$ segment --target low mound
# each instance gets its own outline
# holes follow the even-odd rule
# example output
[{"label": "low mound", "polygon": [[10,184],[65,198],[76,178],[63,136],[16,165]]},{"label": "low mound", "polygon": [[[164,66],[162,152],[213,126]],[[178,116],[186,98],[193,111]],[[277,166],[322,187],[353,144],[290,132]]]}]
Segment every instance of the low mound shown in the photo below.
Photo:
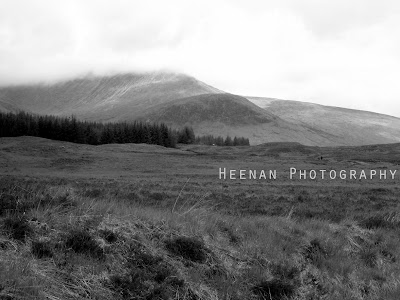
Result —
[{"label": "low mound", "polygon": [[292,142],[284,143],[277,142],[275,143],[265,143],[251,148],[251,151],[257,153],[262,153],[274,155],[279,154],[295,153],[308,154],[313,154],[317,152],[317,148],[303,145],[299,143]]}]

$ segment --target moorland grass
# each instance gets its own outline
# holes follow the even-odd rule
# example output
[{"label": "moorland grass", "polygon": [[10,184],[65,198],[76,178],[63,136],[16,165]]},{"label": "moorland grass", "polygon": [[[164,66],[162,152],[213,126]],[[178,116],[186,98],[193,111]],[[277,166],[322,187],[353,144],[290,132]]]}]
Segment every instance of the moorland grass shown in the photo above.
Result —
[{"label": "moorland grass", "polygon": [[228,215],[201,204],[195,206],[182,195],[185,206],[175,211],[150,205],[146,206],[101,194],[95,199],[92,194],[85,196],[76,188],[64,183],[58,185],[35,181],[22,183],[21,189],[12,184],[4,184],[4,193],[16,195],[25,210],[13,215],[7,213],[0,216],[2,227],[0,239],[0,297],[39,299],[306,299],[397,299],[400,292],[400,266],[399,259],[400,247],[399,230],[396,217],[384,215],[390,226],[377,222],[372,227],[350,217],[337,222],[321,219],[299,218],[292,214],[276,216],[254,215]]}]

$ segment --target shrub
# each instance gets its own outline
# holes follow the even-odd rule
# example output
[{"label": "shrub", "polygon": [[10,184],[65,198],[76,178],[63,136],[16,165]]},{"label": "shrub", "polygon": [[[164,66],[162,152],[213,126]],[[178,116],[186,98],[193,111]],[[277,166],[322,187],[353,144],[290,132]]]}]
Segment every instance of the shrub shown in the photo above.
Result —
[{"label": "shrub", "polygon": [[304,257],[309,260],[314,264],[320,262],[323,258],[327,256],[327,252],[324,249],[321,244],[317,239],[314,239],[310,241],[310,245],[306,246],[304,250]]},{"label": "shrub", "polygon": [[390,229],[395,229],[400,228],[400,217],[398,213],[397,212],[393,212],[391,213],[380,213],[367,217],[363,220],[361,221],[361,225],[366,228],[369,229],[383,228]]},{"label": "shrub", "polygon": [[26,237],[32,235],[33,231],[30,225],[27,220],[24,216],[9,216],[3,220],[3,224],[2,226],[5,231],[9,234],[11,238],[16,239],[14,240],[24,241]]},{"label": "shrub", "polygon": [[45,195],[44,198],[39,201],[41,207],[58,207],[63,209],[74,208],[72,207],[77,207],[78,205],[77,201],[72,198],[68,193],[61,195],[53,196],[49,194]]},{"label": "shrub", "polygon": [[0,192],[0,216],[3,216],[9,214],[21,214],[27,211],[33,207],[33,205],[34,205],[32,201],[28,201],[25,199],[21,200],[21,197],[9,194],[5,194]]},{"label": "shrub", "polygon": [[106,241],[109,243],[113,243],[117,241],[118,239],[118,235],[114,232],[108,229],[104,229],[99,232],[101,237]]},{"label": "shrub", "polygon": [[139,194],[135,192],[129,192],[131,193],[127,194],[127,199],[131,201],[138,202],[136,201],[140,201],[140,199],[141,199]]},{"label": "shrub", "polygon": [[40,241],[33,241],[32,243],[31,250],[32,254],[37,258],[39,259],[53,256],[53,252],[50,245],[46,242]]},{"label": "shrub", "polygon": [[224,223],[225,222],[218,222],[218,226],[220,227],[220,230],[226,234],[231,244],[236,245],[240,244],[242,240],[241,238],[236,232],[232,225]]},{"label": "shrub", "polygon": [[165,199],[166,198],[166,194],[164,193],[154,192],[149,194],[149,198],[156,201],[161,201]]},{"label": "shrub", "polygon": [[66,247],[73,250],[74,252],[87,255],[92,257],[101,259],[105,257],[102,249],[97,243],[87,230],[81,229],[76,229],[71,231],[70,231],[66,239],[65,244]]},{"label": "shrub", "polygon": [[260,282],[259,284],[255,285],[252,289],[253,293],[257,295],[260,299],[282,299],[282,297],[290,297],[294,294],[295,289],[294,285],[288,282],[283,281],[279,279],[272,279],[274,280]]},{"label": "shrub", "polygon": [[370,247],[364,247],[366,248],[362,248],[360,252],[360,257],[363,262],[369,267],[375,267],[377,263],[377,251],[374,249]]},{"label": "shrub", "polygon": [[194,238],[186,237],[178,237],[173,239],[172,239],[165,242],[166,249],[171,253],[175,255],[180,256],[190,261],[203,263],[206,259],[206,249],[203,242],[198,240]]},{"label": "shrub", "polygon": [[109,281],[111,288],[119,294],[125,299],[152,299],[156,300],[163,299],[174,299],[178,293],[184,294],[184,281],[178,278],[176,270],[165,262],[161,257],[155,256],[137,248],[132,248],[130,256],[129,256],[125,265],[125,270],[117,274],[111,276]]},{"label": "shrub", "polygon": [[17,210],[16,209],[16,205],[17,201],[13,196],[5,194],[0,194],[0,216],[4,215],[8,212]]},{"label": "shrub", "polygon": [[92,189],[89,189],[85,191],[82,193],[84,197],[93,198],[98,198],[105,194],[104,193],[102,190],[98,189],[94,189],[96,188]]},{"label": "shrub", "polygon": [[270,266],[272,274],[277,278],[281,279],[282,280],[296,280],[299,276],[300,270],[294,265],[289,261],[281,261],[283,262],[275,263]]}]

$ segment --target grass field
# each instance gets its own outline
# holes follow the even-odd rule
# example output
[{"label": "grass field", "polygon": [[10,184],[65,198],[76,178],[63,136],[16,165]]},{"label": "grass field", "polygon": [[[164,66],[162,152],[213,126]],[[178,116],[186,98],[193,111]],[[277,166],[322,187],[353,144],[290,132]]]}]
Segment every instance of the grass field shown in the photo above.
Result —
[{"label": "grass field", "polygon": [[[331,148],[304,147],[298,144],[271,144],[249,147],[182,146],[177,149],[167,149],[159,146],[135,144],[91,146],[60,142],[30,137],[0,138],[0,299],[304,299],[400,299],[400,239],[399,178],[383,180],[378,179],[312,180],[288,179],[290,166],[302,170],[396,170],[400,159],[400,144],[372,146]],[[219,180],[218,168],[264,170],[277,170],[277,180]]]}]

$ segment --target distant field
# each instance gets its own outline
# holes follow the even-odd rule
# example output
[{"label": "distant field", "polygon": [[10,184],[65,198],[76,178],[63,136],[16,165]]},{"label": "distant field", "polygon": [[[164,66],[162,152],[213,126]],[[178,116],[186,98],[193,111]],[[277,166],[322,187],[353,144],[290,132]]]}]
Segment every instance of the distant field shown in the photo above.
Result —
[{"label": "distant field", "polygon": [[[394,180],[390,179],[390,170],[397,170],[400,159],[400,144],[331,148],[306,147],[295,143],[273,143],[250,147],[222,147],[187,145],[174,149],[151,145],[135,144],[89,146],[30,137],[0,138],[0,194],[2,202],[0,217],[0,299],[21,299],[30,294],[34,299],[120,299],[396,299],[400,292],[398,256],[400,252],[399,169]],[[387,171],[387,179],[310,179],[289,178],[290,167],[300,170],[354,170],[358,174],[363,170]],[[277,180],[222,180],[218,178],[219,168],[254,170],[277,170]],[[82,244],[81,238],[88,243],[85,250],[75,246],[75,237]],[[27,264],[24,270],[18,269],[15,264],[19,260]],[[43,241],[51,248],[41,249],[38,256],[34,247],[44,247]],[[103,233],[115,235],[116,243]],[[30,281],[26,284],[19,277]]]},{"label": "distant field", "polygon": [[[2,139],[0,147],[0,160],[1,174],[6,177],[66,182],[86,194],[96,191],[147,205],[167,208],[172,206],[179,192],[181,196],[189,201],[196,201],[199,196],[214,210],[230,214],[284,215],[291,211],[295,217],[315,217],[337,221],[346,218],[361,218],[378,210],[392,210],[398,207],[397,197],[399,189],[400,169],[395,180],[391,180],[389,170],[396,170],[400,161],[400,144],[377,146],[326,148],[306,147],[298,144],[276,143],[252,147],[236,147],[184,146],[179,149],[167,149],[159,146],[138,144],[89,146],[28,137]],[[238,178],[240,169],[261,171],[276,170],[276,180],[253,179],[239,180],[219,179],[219,168],[236,169]],[[299,170],[322,170],[337,170],[337,179],[331,180],[326,172],[324,181],[318,175],[315,180],[311,180],[308,172],[307,179],[300,179]],[[371,180],[368,173],[370,169],[387,171],[387,180],[380,180],[377,175]],[[357,170],[357,180],[349,178],[349,169]],[[347,180],[339,179],[339,173],[342,169],[347,171]],[[289,180],[289,171],[292,166],[299,171]],[[366,170],[368,177],[360,180],[359,175],[361,170]]]}]

